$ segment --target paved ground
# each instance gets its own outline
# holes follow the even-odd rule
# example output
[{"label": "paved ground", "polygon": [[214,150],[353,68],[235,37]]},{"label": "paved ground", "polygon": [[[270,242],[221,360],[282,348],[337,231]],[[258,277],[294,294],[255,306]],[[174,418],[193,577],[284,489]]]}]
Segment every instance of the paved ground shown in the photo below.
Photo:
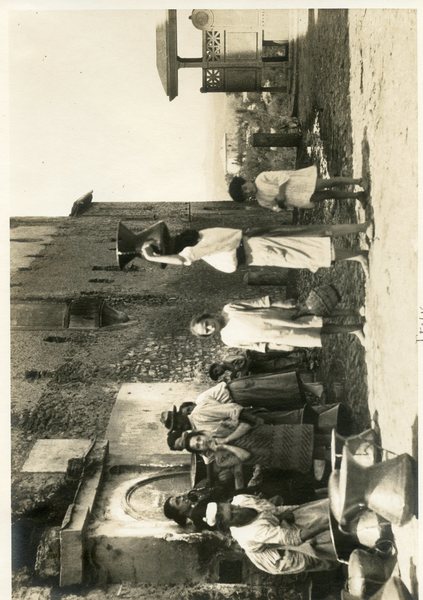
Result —
[{"label": "paved ground", "polygon": [[[346,386],[350,386],[367,371],[368,395],[362,381],[354,398],[348,390],[347,399],[357,419],[360,411],[365,416],[364,397],[368,396],[369,416],[377,415],[384,447],[397,453],[407,452],[417,458],[417,388],[418,384],[416,330],[417,266],[417,168],[416,27],[415,12],[410,10],[372,10],[320,11],[310,11],[303,41],[300,45],[299,113],[311,133],[316,122],[320,127],[317,134],[309,136],[314,157],[319,160],[323,173],[327,167],[330,175],[349,174],[366,177],[370,185],[369,205],[364,209],[357,204],[327,204],[319,213],[327,221],[356,220],[363,221],[373,215],[375,223],[375,239],[370,252],[370,277],[365,290],[368,347],[365,354],[357,356],[358,349],[350,346],[338,348],[346,358],[345,363],[353,361],[356,373],[345,370]],[[417,523],[415,519],[405,527],[396,530],[401,575],[411,591],[417,595]],[[348,301],[356,303],[362,284],[353,272],[346,278],[344,270],[334,277]],[[336,346],[332,346],[326,355],[332,357]],[[315,221],[316,216],[306,215]]]}]

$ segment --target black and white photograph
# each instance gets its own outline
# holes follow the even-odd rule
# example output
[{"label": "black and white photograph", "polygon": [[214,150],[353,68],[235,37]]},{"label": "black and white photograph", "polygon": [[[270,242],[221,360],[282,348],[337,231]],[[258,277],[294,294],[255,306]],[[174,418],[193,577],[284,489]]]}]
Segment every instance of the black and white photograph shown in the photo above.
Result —
[{"label": "black and white photograph", "polygon": [[421,126],[418,118],[421,11],[416,3],[286,3],[216,2],[213,8],[136,0],[11,0],[2,7],[3,142],[4,208],[2,279],[3,368],[2,531],[5,543],[0,598],[19,600],[418,600],[419,592],[418,405],[423,342],[423,296],[421,284],[419,157]]}]

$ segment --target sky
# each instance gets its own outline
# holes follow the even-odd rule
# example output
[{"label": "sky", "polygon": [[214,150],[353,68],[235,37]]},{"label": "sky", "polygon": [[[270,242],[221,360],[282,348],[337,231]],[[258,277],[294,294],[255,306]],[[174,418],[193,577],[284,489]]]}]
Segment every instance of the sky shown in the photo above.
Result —
[{"label": "sky", "polygon": [[[68,215],[74,200],[94,189],[94,201],[196,201],[228,199],[223,178],[223,164],[217,151],[216,135],[223,137],[223,130],[215,126],[223,106],[225,94],[201,94],[201,69],[184,69],[179,71],[179,96],[169,103],[156,70],[156,22],[163,14],[163,10],[11,10],[9,14],[9,69],[10,215]],[[178,14],[178,50],[180,57],[201,56],[201,32],[194,28],[188,18],[191,10],[180,10]],[[215,161],[221,165],[221,177],[216,178]]]},{"label": "sky", "polygon": [[[179,71],[179,96],[169,103],[156,70],[155,37],[156,21],[166,5],[162,0],[0,0],[0,10],[6,5],[0,20],[0,66],[10,93],[1,113],[0,125],[6,125],[0,143],[2,152],[9,160],[0,161],[1,191],[9,200],[7,214],[14,216],[53,216],[68,215],[74,201],[89,191],[94,190],[94,201],[196,201],[229,199],[223,177],[223,162],[219,147],[223,139],[224,94],[201,94],[201,69],[183,69]],[[179,0],[178,7],[178,51],[184,57],[201,56],[201,32],[194,28],[188,18],[192,7]],[[258,3],[251,0],[230,3],[214,0],[214,7],[256,8]],[[311,6],[312,2],[277,2],[269,0],[266,7]],[[320,5],[334,8],[338,2],[321,1]],[[194,6],[207,6],[206,0],[200,0]]]}]

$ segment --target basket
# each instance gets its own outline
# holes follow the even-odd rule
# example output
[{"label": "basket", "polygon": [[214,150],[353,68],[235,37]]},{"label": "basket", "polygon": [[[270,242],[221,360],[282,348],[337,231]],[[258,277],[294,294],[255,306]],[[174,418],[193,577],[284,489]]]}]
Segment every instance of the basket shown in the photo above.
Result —
[{"label": "basket", "polygon": [[341,301],[341,296],[338,290],[332,284],[325,284],[311,290],[305,301],[298,306],[298,316],[310,314],[324,317],[330,315],[335,307]]}]

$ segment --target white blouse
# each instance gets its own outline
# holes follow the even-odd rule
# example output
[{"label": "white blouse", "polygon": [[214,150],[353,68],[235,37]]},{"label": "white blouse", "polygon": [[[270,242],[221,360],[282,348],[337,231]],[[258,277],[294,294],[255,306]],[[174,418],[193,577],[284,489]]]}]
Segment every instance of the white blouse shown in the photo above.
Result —
[{"label": "white blouse", "polygon": [[312,315],[306,315],[295,320],[291,318],[297,313],[291,302],[287,300],[286,307],[273,306],[268,295],[258,299],[242,300],[224,306],[222,312],[227,322],[220,332],[222,342],[231,347],[246,348],[266,353],[268,343],[272,345],[272,349],[277,349],[287,351],[293,350],[295,346],[304,347],[312,347],[321,346],[320,330],[323,323],[322,318]]},{"label": "white blouse", "polygon": [[237,229],[216,227],[212,228],[203,229],[199,231],[200,237],[196,245],[183,248],[179,255],[185,259],[185,264],[189,266],[193,262],[202,259],[213,267],[222,272],[231,273],[236,271],[238,264],[236,253],[242,239],[242,229]]},{"label": "white blouse", "polygon": [[259,174],[255,179],[255,183],[257,190],[255,195],[258,203],[262,206],[278,212],[281,210],[275,198],[279,192],[279,187],[284,183],[288,181],[290,177],[289,171],[282,171],[265,171]]},{"label": "white blouse", "polygon": [[[247,556],[257,568],[271,574],[294,574],[309,570],[326,570],[332,568],[335,563],[335,556],[330,538],[328,516],[328,499],[320,500],[295,506],[287,506],[275,507],[271,502],[246,495],[236,495],[232,501],[232,505],[249,508],[253,508],[258,511],[257,517],[247,525],[230,527],[231,535],[245,551]],[[318,524],[328,529],[309,541],[301,541],[301,530]],[[291,525],[278,517],[286,511],[290,511],[294,513],[295,523]]]}]

